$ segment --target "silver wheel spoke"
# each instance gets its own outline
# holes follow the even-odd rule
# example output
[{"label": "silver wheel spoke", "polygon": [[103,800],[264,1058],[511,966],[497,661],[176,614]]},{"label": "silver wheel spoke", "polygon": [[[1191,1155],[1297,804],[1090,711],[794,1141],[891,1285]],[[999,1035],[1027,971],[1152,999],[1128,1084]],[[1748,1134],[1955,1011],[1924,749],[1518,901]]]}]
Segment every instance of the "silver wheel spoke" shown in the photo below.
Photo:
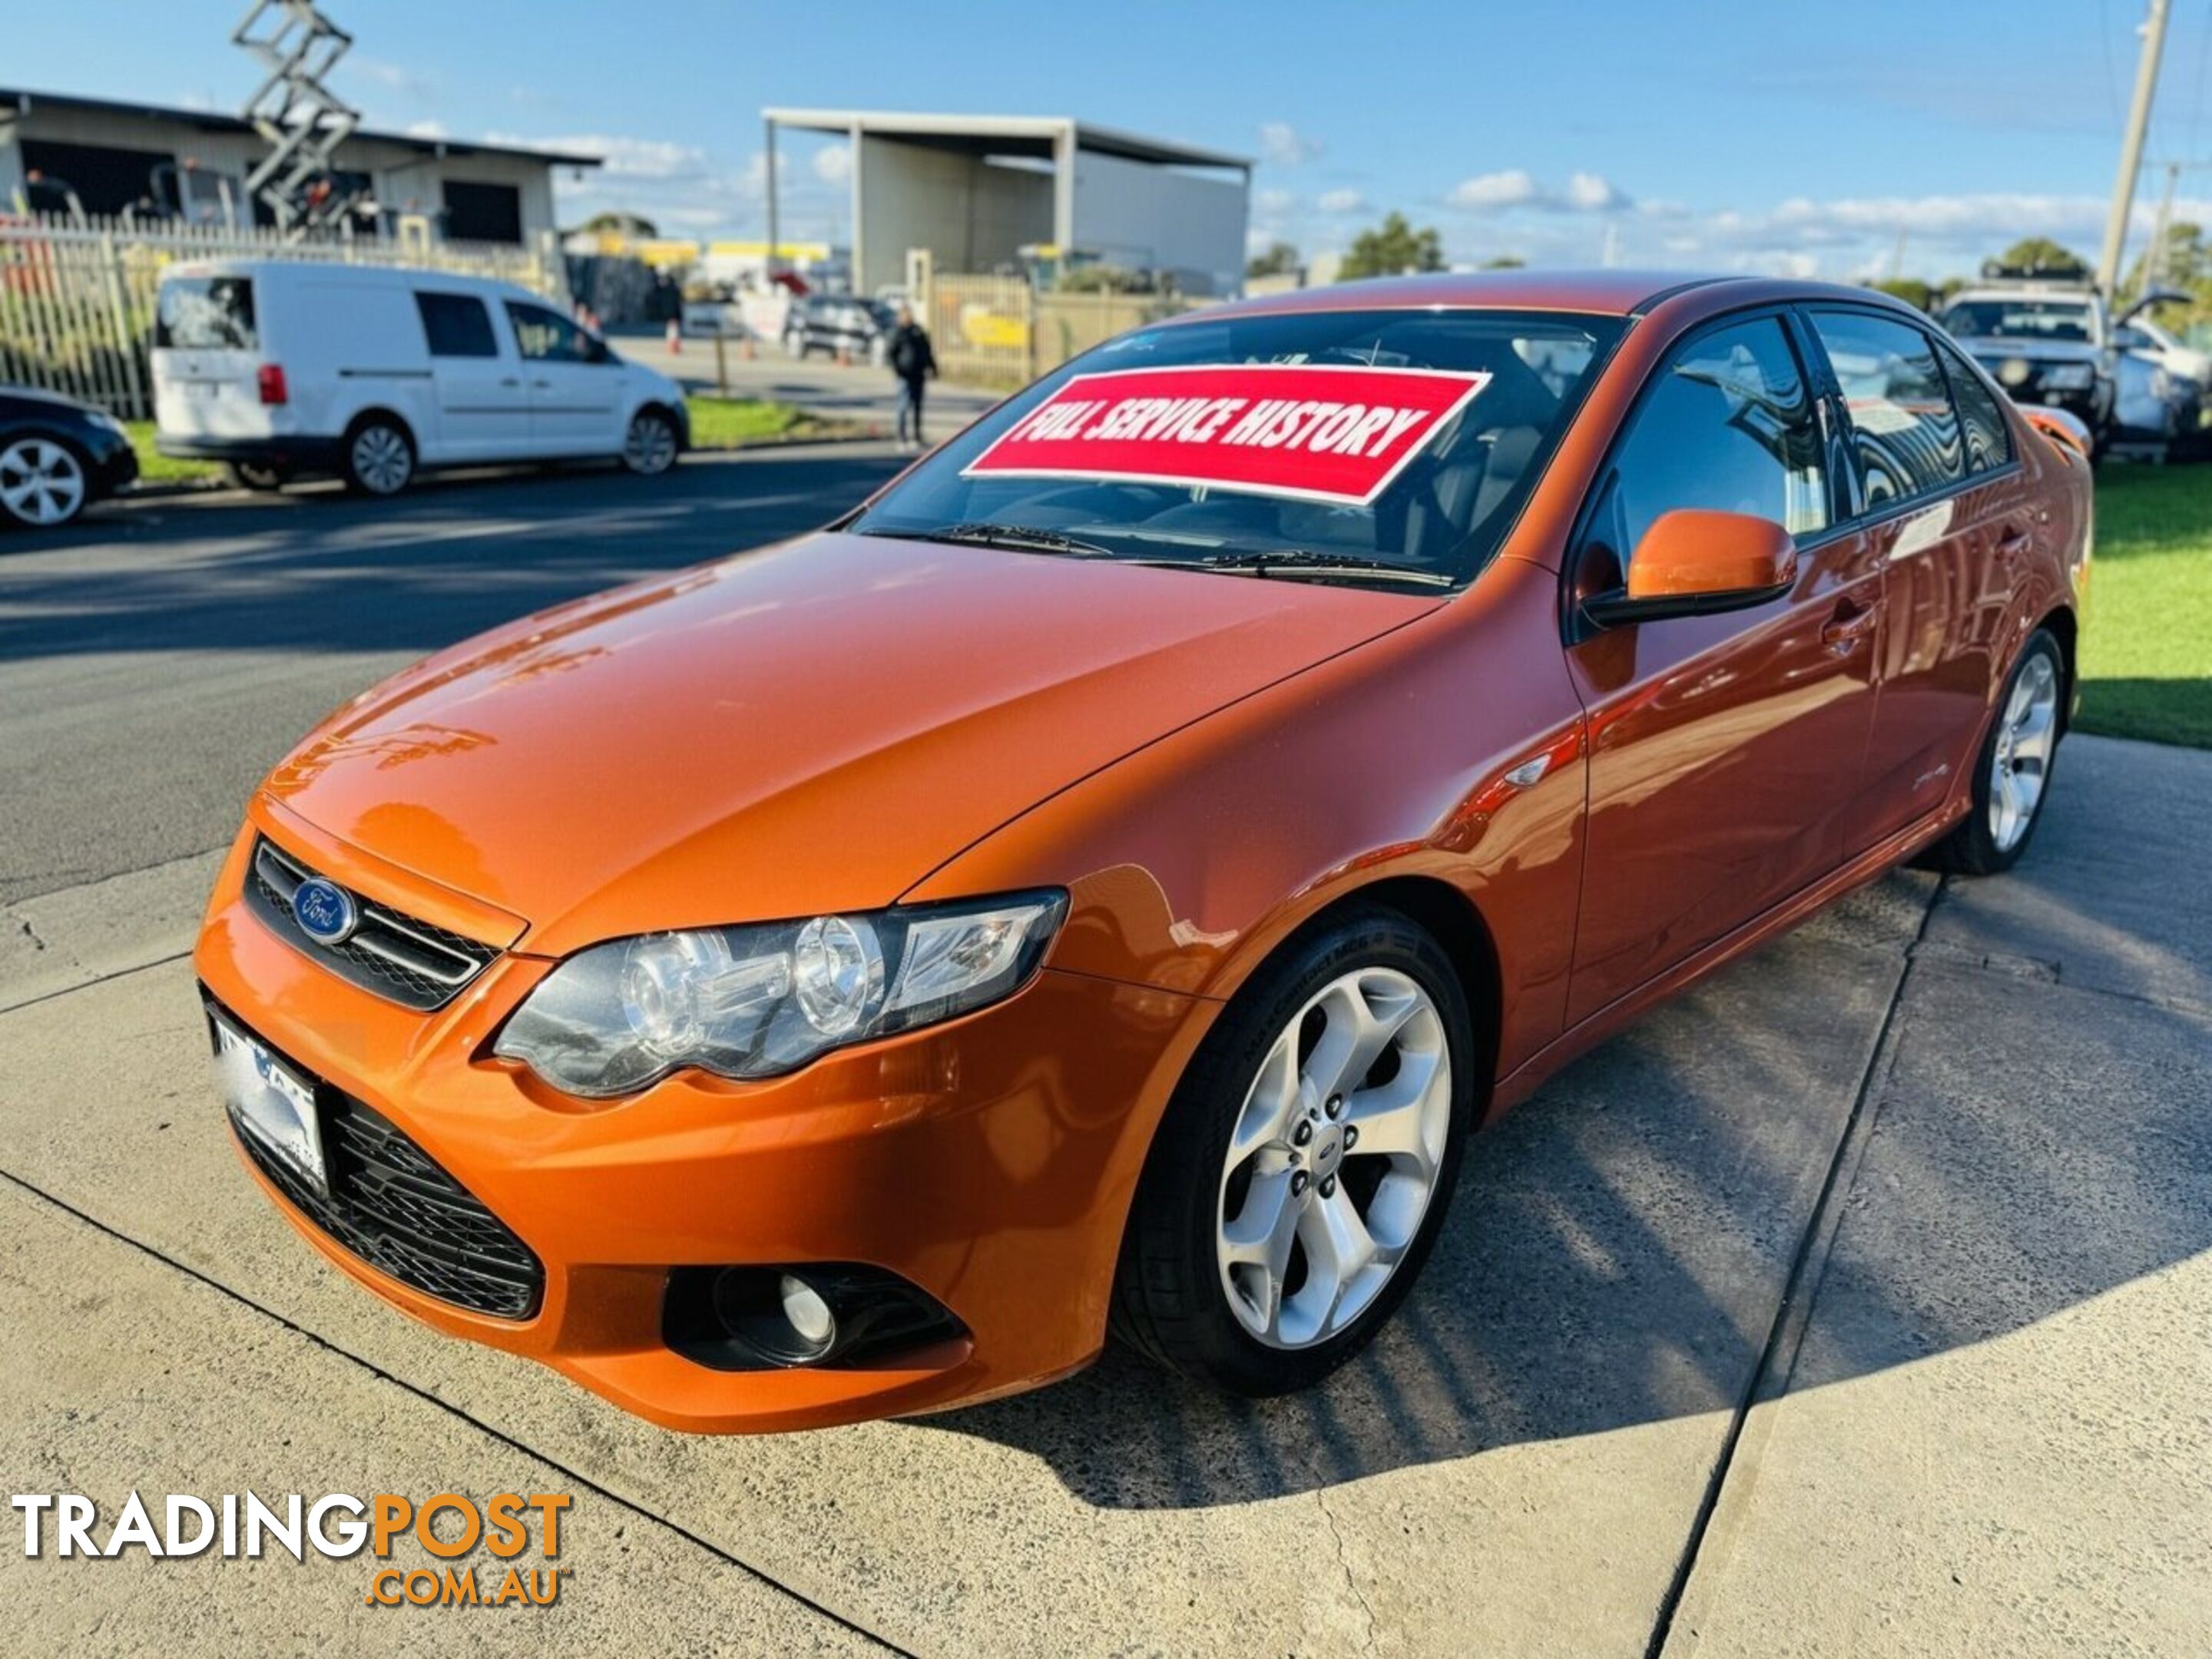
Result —
[{"label": "silver wheel spoke", "polygon": [[2055,743],[2058,714],[2058,678],[2050,658],[2039,653],[2027,659],[2008,693],[1996,732],[1990,773],[1989,832],[1999,852],[2009,852],[2021,842],[2034,822]]},{"label": "silver wheel spoke", "polygon": [[[1261,1061],[1232,1127],[1221,1178],[1217,1237],[1218,1271],[1232,1310],[1249,1334],[1270,1346],[1297,1350],[1327,1340],[1358,1318],[1386,1285],[1415,1236],[1431,1198],[1450,1126],[1452,1076],[1443,1024],[1431,998],[1414,979],[1394,969],[1368,968],[1346,974],[1320,988],[1285,1025]],[[1346,1161],[1369,1158],[1346,1182]]]}]

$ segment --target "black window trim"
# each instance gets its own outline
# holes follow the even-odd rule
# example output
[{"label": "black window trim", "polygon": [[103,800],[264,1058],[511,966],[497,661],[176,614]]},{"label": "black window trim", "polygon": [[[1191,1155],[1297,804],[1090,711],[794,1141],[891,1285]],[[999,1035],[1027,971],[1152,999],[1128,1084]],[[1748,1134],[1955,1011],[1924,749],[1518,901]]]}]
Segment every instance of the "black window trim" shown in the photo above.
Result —
[{"label": "black window trim", "polygon": [[[434,359],[444,358],[453,361],[499,361],[507,356],[507,342],[493,322],[492,307],[487,296],[481,293],[432,287],[411,287],[410,290],[416,306],[418,321],[422,327],[427,354]],[[430,337],[429,322],[422,304],[426,299],[456,300],[476,304],[483,313],[487,331],[494,349],[489,354],[460,354],[439,352]]]},{"label": "black window trim", "polygon": [[1559,571],[1562,640],[1569,647],[1580,643],[1599,630],[1584,622],[1581,606],[1571,600],[1572,586],[1595,514],[1613,480],[1620,449],[1655,392],[1661,373],[1682,352],[1708,335],[1759,320],[1774,319],[1795,361],[1821,428],[1830,524],[1820,530],[1793,537],[1801,554],[1825,544],[1838,534],[1839,513],[1856,505],[1856,497],[1839,497],[1835,447],[1827,418],[1820,415],[1820,407],[1833,383],[1824,356],[1809,359],[1800,335],[1805,325],[1795,318],[1796,302],[1767,299],[1719,313],[1691,325],[1668,343],[1643,380],[1607,441],[1605,452],[1586,485],[1565,542]]},{"label": "black window trim", "polygon": [[[2005,464],[1982,472],[1968,471],[1962,478],[1869,508],[1864,503],[1864,484],[1855,444],[1845,442],[1852,480],[1853,516],[1835,525],[1815,543],[1801,543],[1801,550],[1808,550],[1846,533],[1864,532],[2022,471],[2021,419],[2011,399],[1999,390],[1999,413],[2007,423],[2012,453]],[[1821,374],[1849,437],[1849,415],[1842,402],[1839,386],[1813,319],[1815,313],[1833,312],[1859,313],[1911,329],[1928,341],[1948,392],[1949,380],[1939,340],[1923,323],[1887,307],[1824,298],[1793,302],[1793,308],[1802,313],[1802,329],[1818,356]],[[1994,383],[1974,364],[1976,375],[1994,390]],[[1954,345],[1950,349],[1961,359],[1971,362],[1971,356]]]}]

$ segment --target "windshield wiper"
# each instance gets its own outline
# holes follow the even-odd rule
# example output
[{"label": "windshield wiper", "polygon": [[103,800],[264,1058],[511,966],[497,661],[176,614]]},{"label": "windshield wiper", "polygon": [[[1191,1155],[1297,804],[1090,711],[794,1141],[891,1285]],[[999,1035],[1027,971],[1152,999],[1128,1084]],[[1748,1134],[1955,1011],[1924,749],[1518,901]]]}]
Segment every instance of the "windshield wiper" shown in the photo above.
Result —
[{"label": "windshield wiper", "polygon": [[861,531],[860,534],[911,540],[991,547],[1084,557],[1105,558],[1115,556],[1110,550],[1046,528],[975,521],[912,531],[885,528]]},{"label": "windshield wiper", "polygon": [[1355,555],[1327,553],[1307,549],[1233,550],[1193,558],[1146,558],[1136,562],[1166,567],[1249,573],[1263,577],[1277,574],[1297,580],[1339,575],[1394,581],[1419,586],[1449,587],[1455,584],[1454,576]]}]

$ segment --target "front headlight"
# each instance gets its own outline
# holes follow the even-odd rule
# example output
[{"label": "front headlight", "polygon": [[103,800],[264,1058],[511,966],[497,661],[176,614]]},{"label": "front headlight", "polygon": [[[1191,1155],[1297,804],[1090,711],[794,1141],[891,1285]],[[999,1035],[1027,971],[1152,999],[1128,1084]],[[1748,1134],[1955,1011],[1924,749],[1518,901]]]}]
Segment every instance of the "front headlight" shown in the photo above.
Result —
[{"label": "front headlight", "polygon": [[2050,389],[2065,391],[2084,390],[2094,385],[2094,370],[2087,364],[2056,365],[2048,370],[2044,376],[2044,385]]},{"label": "front headlight", "polygon": [[633,1093],[680,1067],[699,1067],[731,1079],[763,1078],[795,1070],[834,1048],[954,1017],[1000,1000],[1021,987],[1036,969],[1066,911],[1066,894],[1048,892],[775,924],[651,934],[594,945],[564,961],[528,995],[495,1042],[495,1054],[524,1062],[554,1088],[597,1099]]}]

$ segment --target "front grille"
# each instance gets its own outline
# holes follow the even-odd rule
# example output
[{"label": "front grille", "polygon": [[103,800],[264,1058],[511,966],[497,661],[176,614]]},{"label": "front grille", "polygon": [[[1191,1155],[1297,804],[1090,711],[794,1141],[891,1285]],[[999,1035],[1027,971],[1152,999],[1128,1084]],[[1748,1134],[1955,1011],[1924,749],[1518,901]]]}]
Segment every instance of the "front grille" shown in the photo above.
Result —
[{"label": "front grille", "polygon": [[249,904],[281,937],[342,977],[389,1000],[426,1012],[441,1006],[474,979],[499,953],[495,948],[356,895],[360,918],[356,932],[337,945],[325,945],[310,938],[295,922],[292,899],[301,884],[316,873],[264,838],[258,839],[245,890]]},{"label": "front grille", "polygon": [[536,1313],[544,1288],[544,1267],[533,1252],[472,1194],[395,1126],[365,1104],[326,1083],[318,1083],[315,1095],[330,1190],[323,1193],[265,1150],[252,1133],[236,1135],[256,1166],[295,1206],[350,1253],[389,1276],[424,1293],[469,1311],[514,1320]]}]

